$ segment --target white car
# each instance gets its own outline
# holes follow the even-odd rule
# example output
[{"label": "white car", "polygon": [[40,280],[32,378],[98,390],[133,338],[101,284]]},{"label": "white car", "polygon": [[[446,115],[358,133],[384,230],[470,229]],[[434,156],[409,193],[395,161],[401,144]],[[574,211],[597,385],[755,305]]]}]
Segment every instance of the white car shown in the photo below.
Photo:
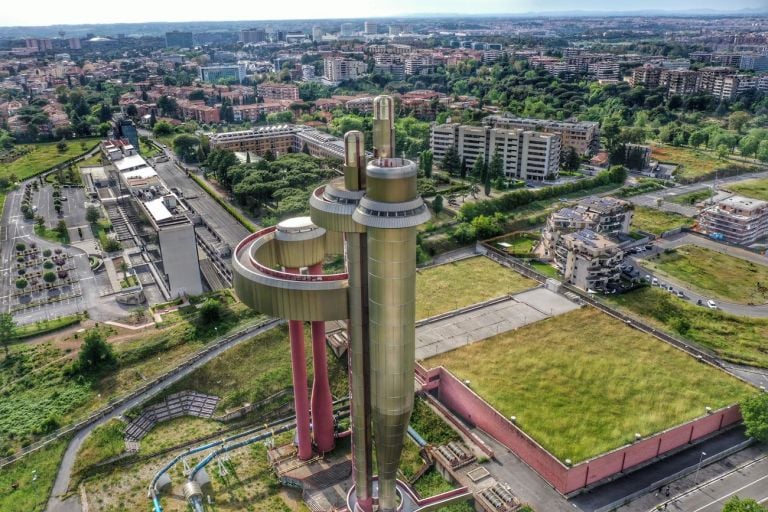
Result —
[{"label": "white car", "polygon": [[718,307],[716,303],[712,300],[711,299],[707,301],[707,306],[711,309],[717,309]]}]

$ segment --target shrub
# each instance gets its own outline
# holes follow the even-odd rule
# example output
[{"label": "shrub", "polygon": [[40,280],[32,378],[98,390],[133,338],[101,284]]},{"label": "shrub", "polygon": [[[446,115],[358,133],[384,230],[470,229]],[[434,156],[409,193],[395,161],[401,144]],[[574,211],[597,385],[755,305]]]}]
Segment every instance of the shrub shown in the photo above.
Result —
[{"label": "shrub", "polygon": [[56,274],[53,272],[45,272],[42,279],[48,283],[53,283],[56,279]]},{"label": "shrub", "polygon": [[28,286],[28,282],[25,278],[20,278],[15,281],[15,286],[19,289],[23,290],[24,289]]},{"label": "shrub", "polygon": [[47,260],[43,263],[43,267],[46,269],[51,269],[54,267],[54,263],[52,262],[53,261]]},{"label": "shrub", "polygon": [[66,279],[68,276],[68,272],[64,270],[59,270],[57,274],[60,279]]},{"label": "shrub", "polygon": [[43,256],[47,258],[51,256],[52,255],[52,251],[49,249],[45,249],[42,254],[43,254]]},{"label": "shrub", "polygon": [[15,248],[18,252],[22,252],[26,250],[26,245],[23,243],[17,243]]},{"label": "shrub", "polygon": [[79,354],[75,369],[81,374],[92,375],[98,374],[112,368],[116,365],[117,361],[114,355],[112,348],[107,342],[102,331],[97,328],[88,331],[84,337],[84,343]]},{"label": "shrub", "polygon": [[223,308],[221,303],[215,299],[209,298],[200,306],[200,320],[202,325],[204,326],[219,322],[223,314]]},{"label": "shrub", "polygon": [[19,270],[17,271],[19,275],[24,275],[26,272],[27,271],[23,268],[19,268],[21,269],[17,269]]}]

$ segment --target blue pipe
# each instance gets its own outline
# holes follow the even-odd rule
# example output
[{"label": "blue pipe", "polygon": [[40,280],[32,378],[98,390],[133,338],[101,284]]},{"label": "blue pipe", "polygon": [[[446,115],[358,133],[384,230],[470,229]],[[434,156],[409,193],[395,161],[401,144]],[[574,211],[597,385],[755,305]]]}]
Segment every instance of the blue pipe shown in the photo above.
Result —
[{"label": "blue pipe", "polygon": [[157,497],[153,495],[152,499],[155,512],[163,512],[163,510]]},{"label": "blue pipe", "polygon": [[420,446],[418,447],[423,447],[427,445],[427,443],[413,428],[413,427],[409,425],[407,431],[408,435]]}]

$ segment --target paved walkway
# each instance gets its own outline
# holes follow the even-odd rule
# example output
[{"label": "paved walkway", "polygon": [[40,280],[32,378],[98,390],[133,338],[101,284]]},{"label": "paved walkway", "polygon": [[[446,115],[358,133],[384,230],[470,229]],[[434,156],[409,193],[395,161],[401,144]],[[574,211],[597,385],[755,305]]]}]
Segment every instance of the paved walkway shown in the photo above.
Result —
[{"label": "paved walkway", "polygon": [[421,360],[497,335],[549,317],[559,315],[578,308],[579,306],[560,295],[544,288],[537,288],[511,296],[507,300],[416,327],[416,359]]},{"label": "paved walkway", "polygon": [[123,414],[128,410],[146,401],[170,386],[191,372],[206,364],[225,351],[261,333],[272,329],[281,323],[274,321],[260,328],[255,329],[236,337],[178,373],[157,384],[140,395],[129,401],[78,432],[71,441],[64,454],[51,494],[46,510],[48,512],[82,512],[79,498],[76,494],[66,499],[60,497],[68,492],[72,470],[77,454],[87,436],[97,427]]}]

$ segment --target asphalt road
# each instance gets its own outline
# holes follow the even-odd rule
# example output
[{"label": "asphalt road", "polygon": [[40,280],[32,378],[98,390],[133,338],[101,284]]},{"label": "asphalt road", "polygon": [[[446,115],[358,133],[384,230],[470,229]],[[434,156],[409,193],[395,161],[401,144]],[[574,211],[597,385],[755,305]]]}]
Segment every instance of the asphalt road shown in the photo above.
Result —
[{"label": "asphalt road", "polygon": [[148,400],[198,368],[204,365],[225,351],[263,332],[270,330],[279,325],[280,321],[275,320],[259,328],[254,328],[241,335],[234,338],[229,342],[214,350],[198,361],[182,370],[176,374],[150,388],[145,392],[105,415],[95,422],[77,432],[65,451],[51,494],[46,510],[48,512],[82,512],[79,495],[75,495],[63,500],[59,497],[68,491],[73,466],[78,452],[84,441],[95,428],[121,415],[130,409]]},{"label": "asphalt road", "polygon": [[702,485],[667,502],[667,510],[671,511],[698,512],[720,512],[723,508],[725,502],[733,496],[741,498],[751,498],[762,504],[768,503],[768,455],[764,457],[741,466],[728,474],[715,477]]},{"label": "asphalt road", "polygon": [[[699,212],[698,208],[676,204],[669,201],[674,197],[701,190],[706,189],[712,185],[722,186],[731,183],[753,179],[768,177],[768,171],[753,173],[746,173],[726,178],[695,183],[643,194],[628,198],[628,200],[634,204],[656,208],[666,211],[677,213],[690,217],[695,217]],[[664,199],[660,207],[656,204],[658,199]]]}]

